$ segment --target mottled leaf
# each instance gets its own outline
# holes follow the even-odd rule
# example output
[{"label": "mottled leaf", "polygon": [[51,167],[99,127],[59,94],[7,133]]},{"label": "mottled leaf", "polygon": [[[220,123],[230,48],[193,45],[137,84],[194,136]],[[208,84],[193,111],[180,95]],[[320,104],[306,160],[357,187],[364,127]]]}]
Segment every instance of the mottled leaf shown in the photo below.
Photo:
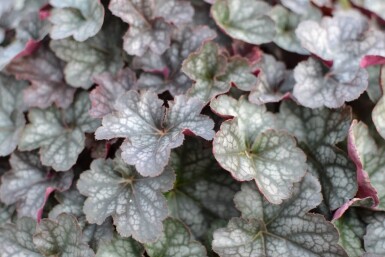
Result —
[{"label": "mottled leaf", "polygon": [[[275,131],[273,127],[268,128],[271,117],[271,114],[267,113],[264,107],[257,106],[249,103],[246,100],[242,99],[238,101],[239,114],[232,120],[224,122],[214,138],[213,145],[213,151],[216,159],[222,167],[230,172],[237,180],[244,181],[254,180],[262,192],[269,201],[273,203],[278,204],[290,196],[292,184],[299,181],[306,171],[306,158],[303,152],[297,147],[294,138],[287,134],[282,132]],[[232,109],[230,102],[234,102],[231,98],[224,96],[218,98],[211,107],[220,114],[219,107],[230,110]]]},{"label": "mottled leaf", "polygon": [[294,70],[294,77],[296,84],[294,85],[293,94],[300,104],[310,108],[318,108],[324,106],[331,108],[340,108],[345,102],[357,99],[368,87],[368,74],[366,70],[362,69],[357,69],[357,71],[349,80],[345,80],[344,75],[339,73],[333,68],[329,69],[327,66],[313,58],[311,58],[306,61],[300,62]]},{"label": "mottled leaf", "polygon": [[30,81],[31,85],[26,89],[24,91],[24,100],[27,105],[31,107],[47,108],[49,106],[54,103],[59,107],[66,108],[72,103],[75,89],[70,87],[65,83],[62,69],[64,65],[49,49],[42,47],[32,55],[26,56],[22,58],[18,58],[12,61],[6,68],[7,71],[16,76],[16,78]]},{"label": "mottled leaf", "polygon": [[159,99],[155,93],[148,91],[140,95],[135,91],[130,91],[118,98],[114,107],[117,111],[104,117],[102,123],[102,127],[98,128],[95,134],[96,139],[109,139],[119,137],[127,138],[121,147],[123,160],[127,163],[134,165],[140,174],[144,176],[155,176],[159,175],[167,164],[170,156],[171,149],[179,146],[183,143],[184,137],[183,132],[187,130],[207,140],[212,140],[214,133],[212,129],[214,125],[213,121],[206,116],[200,114],[204,104],[199,100],[195,98],[188,98],[185,96],[176,96],[174,102],[168,102],[168,108],[163,107],[163,101]]},{"label": "mottled leaf", "polygon": [[36,234],[33,237],[33,242],[39,250],[44,256],[73,257],[91,257],[95,255],[92,249],[90,249],[88,245],[82,241],[82,233],[75,217],[68,214],[64,213],[59,215],[56,220],[47,219],[43,219],[38,226]]},{"label": "mottled leaf", "polygon": [[49,19],[51,23],[53,23],[50,33],[51,38],[55,40],[65,38],[71,36],[77,41],[83,41],[97,34],[97,32],[101,29],[104,19],[104,8],[100,0],[84,0],[80,1],[74,0],[50,0],[50,5],[54,7],[50,14]]},{"label": "mottled leaf", "polygon": [[221,28],[232,38],[241,40],[251,44],[261,44],[271,42],[275,35],[275,30],[274,21],[269,17],[267,15],[271,8],[269,4],[261,1],[249,0],[216,0],[211,8],[211,13],[217,24]]},{"label": "mottled leaf", "polygon": [[23,103],[22,90],[26,88],[26,83],[23,81],[16,81],[13,77],[0,74],[0,156],[4,156],[8,155],[14,151],[19,141],[19,139],[25,124],[25,119],[23,113],[25,108]]},{"label": "mottled leaf", "polygon": [[233,199],[235,192],[239,190],[239,185],[222,169],[218,165],[212,155],[212,151],[211,147],[205,147],[200,141],[194,140],[186,140],[181,148],[176,149],[171,156],[171,165],[176,172],[177,180],[173,189],[166,195],[170,211],[170,216],[180,219],[190,228],[195,236],[200,237],[205,234],[212,221],[219,218],[227,219],[238,214],[237,210],[233,206]]},{"label": "mottled leaf", "polygon": [[144,252],[144,250],[143,246],[131,238],[124,238],[117,236],[113,239],[113,240],[100,246],[96,254],[96,257],[142,257]]},{"label": "mottled leaf", "polygon": [[384,14],[385,10],[385,6],[383,1],[379,0],[350,0],[354,5],[367,10],[375,14],[381,18],[381,19],[385,20],[385,16]]},{"label": "mottled leaf", "polygon": [[32,257],[43,257],[36,248],[32,241],[32,237],[35,232],[36,226],[36,222],[34,219],[27,217],[22,217],[16,221],[16,224],[10,223],[4,225],[0,227],[0,256],[5,257],[21,257],[25,256]]},{"label": "mottled leaf", "polygon": [[123,66],[122,55],[120,47],[120,25],[112,22],[106,25],[97,35],[83,42],[78,42],[72,38],[68,38],[59,40],[53,40],[49,43],[51,48],[59,58],[67,62],[67,63],[64,69],[65,79],[67,83],[74,87],[81,87],[87,89],[91,87],[92,83],[92,77],[103,72],[108,72],[115,73]]},{"label": "mottled leaf", "polygon": [[169,218],[164,221],[164,231],[161,237],[157,241],[153,243],[149,243],[145,244],[145,248],[148,255],[151,257],[161,256],[166,257],[172,257],[176,256],[185,257],[206,257],[206,250],[200,242],[194,241],[190,232],[186,226],[182,223],[176,219]]},{"label": "mottled leaf", "polygon": [[369,223],[367,227],[365,236],[363,238],[366,252],[370,255],[367,256],[376,256],[380,257],[385,255],[385,217],[384,213],[376,213],[373,218],[371,222]]},{"label": "mottled leaf", "polygon": [[84,132],[93,132],[99,124],[99,121],[93,119],[87,114],[90,107],[90,103],[86,92],[81,92],[75,99],[73,104],[66,110],[51,107],[45,110],[37,109],[31,109],[28,115],[29,123],[25,128],[21,137],[19,145],[19,150],[31,150],[40,148],[40,152],[41,160],[43,165],[51,166],[58,171],[64,171],[70,169],[75,163],[84,146],[85,139]]},{"label": "mottled leaf", "polygon": [[274,205],[264,199],[254,184],[250,183],[244,183],[241,190],[235,197],[234,201],[237,207],[242,213],[242,218],[232,218],[226,228],[216,230],[214,233],[213,248],[216,253],[223,257],[250,256],[323,256],[327,257],[334,256],[339,257],[347,255],[341,247],[337,245],[338,237],[338,232],[332,224],[326,221],[322,215],[306,213],[314,208],[322,201],[321,190],[320,186],[316,179],[310,175],[306,175],[302,181],[295,184],[291,197],[283,202],[279,205]]},{"label": "mottled leaf", "polygon": [[106,115],[114,111],[113,106],[119,96],[120,96],[130,89],[136,89],[136,77],[135,73],[128,68],[118,71],[116,75],[109,73],[102,73],[94,76],[93,80],[98,86],[90,92],[90,97],[92,105],[89,113],[92,117],[97,118],[101,118]]},{"label": "mottled leaf", "polygon": [[155,241],[163,230],[162,221],[167,217],[168,211],[166,200],[161,192],[169,191],[172,187],[175,179],[175,175],[171,169],[166,167],[164,172],[160,176],[147,178],[143,177],[135,170],[133,166],[127,166],[119,156],[113,160],[110,159],[106,160],[100,159],[92,161],[91,169],[82,173],[77,185],[80,192],[84,195],[88,197],[84,205],[83,209],[89,222],[94,223],[101,224],[107,217],[112,216],[118,232],[125,237],[132,235],[134,239],[143,242]]}]

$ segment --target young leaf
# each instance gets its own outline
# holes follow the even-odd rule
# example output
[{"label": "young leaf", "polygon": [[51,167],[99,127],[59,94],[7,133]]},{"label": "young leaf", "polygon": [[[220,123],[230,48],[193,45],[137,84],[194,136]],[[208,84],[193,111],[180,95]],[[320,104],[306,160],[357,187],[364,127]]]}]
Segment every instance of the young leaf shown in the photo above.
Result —
[{"label": "young leaf", "polygon": [[65,171],[71,168],[75,163],[84,146],[85,139],[84,132],[93,132],[99,124],[99,121],[93,119],[87,114],[90,107],[90,103],[86,92],[82,92],[75,98],[74,102],[68,109],[64,110],[51,107],[45,110],[35,109],[30,110],[28,116],[30,122],[25,128],[21,137],[19,145],[19,150],[32,150],[40,147],[40,152],[41,160],[43,165],[51,166],[57,171]]},{"label": "young leaf", "polygon": [[300,104],[310,108],[318,108],[324,106],[331,108],[340,108],[345,102],[357,99],[368,87],[368,79],[369,79],[367,71],[363,69],[357,69],[352,78],[350,75],[348,80],[345,79],[344,74],[340,73],[333,68],[329,69],[322,63],[312,58],[311,58],[306,61],[301,62],[294,68],[294,77],[296,84],[294,85],[293,94]]},{"label": "young leaf", "polygon": [[31,84],[28,88],[24,90],[24,100],[27,105],[31,107],[47,108],[49,106],[54,103],[59,107],[66,108],[72,103],[75,89],[70,87],[65,83],[62,69],[64,65],[48,48],[42,47],[31,55],[26,56],[22,58],[18,58],[12,61],[6,68],[7,71],[14,75],[18,79],[28,80]]},{"label": "young leaf", "polygon": [[38,251],[32,241],[33,234],[35,233],[36,226],[36,222],[34,219],[27,217],[22,217],[16,221],[16,224],[10,223],[4,225],[0,227],[0,250],[1,256],[7,257],[9,256],[13,256],[17,257],[21,256],[36,257],[43,257]]},{"label": "young leaf", "polygon": [[[238,103],[239,107],[239,116],[229,121],[224,122],[214,138],[213,145],[213,151],[216,159],[222,167],[230,172],[237,180],[244,181],[255,180],[258,187],[269,201],[273,203],[278,204],[290,196],[293,182],[298,182],[305,173],[306,169],[306,158],[303,152],[297,147],[294,138],[285,133],[275,131],[273,127],[268,127],[272,115],[266,112],[265,108],[254,105],[241,98]],[[222,113],[217,106],[224,110],[230,110],[232,113],[231,98],[223,96],[218,98],[212,105],[217,112]]]},{"label": "young leaf", "polygon": [[71,215],[64,213],[57,217],[57,220],[43,219],[38,226],[37,233],[33,237],[33,242],[41,253],[45,256],[72,257],[91,257],[95,256],[94,252],[90,249],[88,245],[82,241],[82,233],[76,219]]},{"label": "young leaf", "polygon": [[71,36],[77,41],[83,41],[97,34],[97,32],[101,29],[104,19],[104,8],[100,0],[84,0],[80,1],[72,0],[50,0],[50,5],[54,7],[49,17],[50,22],[54,24],[51,29],[50,35],[53,40],[62,39]]},{"label": "young leaf", "polygon": [[323,108],[315,109],[311,109],[300,107],[293,103],[286,101],[281,104],[280,109],[279,119],[281,123],[281,127],[296,136],[300,146],[307,154],[309,171],[320,180],[325,207],[331,210],[335,210],[345,203],[348,199],[352,199],[355,195],[357,191],[357,180],[356,169],[353,163],[344,152],[334,146],[346,138],[349,129],[351,118],[351,108],[345,107],[334,110]]},{"label": "young leaf", "polygon": [[123,94],[127,91],[132,89],[136,89],[136,77],[135,73],[128,68],[118,71],[116,75],[109,73],[102,73],[94,76],[93,80],[98,86],[90,92],[90,97],[92,105],[89,112],[92,117],[97,118],[101,118],[106,115],[114,111],[113,106],[119,96]]},{"label": "young leaf", "polygon": [[264,199],[254,184],[250,183],[244,183],[240,192],[235,196],[234,201],[237,207],[242,213],[242,218],[232,218],[226,228],[219,229],[214,232],[214,239],[212,244],[214,251],[223,257],[264,256],[268,257],[281,255],[288,256],[332,256],[347,257],[345,251],[337,244],[338,238],[338,232],[331,223],[327,222],[322,215],[309,213],[307,212],[316,207],[322,200],[320,185],[315,178],[307,174],[301,182],[295,184],[292,195],[289,199],[285,200],[279,205],[274,205]]},{"label": "young leaf", "polygon": [[170,190],[173,186],[175,176],[173,172],[170,168],[166,167],[164,171],[160,176],[147,178],[140,175],[133,167],[126,164],[118,156],[113,160],[106,160],[100,159],[94,160],[91,164],[91,169],[82,173],[77,185],[80,192],[84,195],[88,197],[84,205],[83,209],[88,221],[92,223],[102,224],[107,217],[112,216],[118,232],[124,237],[133,236],[133,238],[141,242],[147,242],[154,241],[158,238],[163,229],[162,222],[168,215],[168,210],[166,200],[162,193]]},{"label": "young leaf", "polygon": [[190,78],[195,81],[192,88],[189,91],[187,95],[198,98],[205,102],[208,102],[217,95],[227,92],[230,88],[232,82],[241,89],[248,89],[253,87],[257,83],[257,79],[253,74],[246,59],[235,57],[228,60],[225,54],[221,52],[217,44],[210,42],[206,42],[198,51],[190,55],[182,64],[182,71]]},{"label": "young leaf", "polygon": [[275,35],[275,25],[273,20],[267,16],[267,15],[271,8],[269,4],[261,1],[249,0],[216,0],[211,8],[211,13],[218,26],[226,32],[232,38],[241,40],[251,44],[261,44],[271,42]]},{"label": "young leaf", "polygon": [[90,88],[92,84],[92,77],[103,72],[107,72],[116,73],[123,65],[122,56],[120,48],[120,28],[119,24],[112,22],[106,25],[97,35],[83,42],[78,42],[72,38],[68,38],[59,40],[53,40],[49,43],[51,48],[59,58],[67,62],[64,71],[66,82],[74,87],[80,87],[86,89]]},{"label": "young leaf", "polygon": [[239,185],[226,173],[220,167],[212,156],[212,151],[211,147],[204,147],[200,140],[186,140],[182,147],[177,149],[171,153],[171,165],[176,172],[177,179],[173,189],[166,195],[170,211],[170,216],[180,219],[190,228],[196,237],[200,237],[206,233],[209,226],[213,220],[219,218],[228,219],[239,214],[233,206],[233,199],[234,195],[239,189]]},{"label": "young leaf", "polygon": [[113,240],[107,243],[102,244],[99,248],[96,254],[96,257],[143,257],[144,251],[144,250],[143,246],[131,238],[124,238],[117,236],[113,239]]},{"label": "young leaf", "polygon": [[213,121],[206,116],[200,114],[204,104],[199,100],[195,98],[188,98],[185,96],[176,96],[174,101],[168,103],[169,108],[165,108],[162,102],[155,93],[148,91],[140,95],[135,91],[130,91],[118,98],[114,107],[117,111],[105,116],[102,122],[102,127],[99,127],[95,133],[96,139],[109,139],[119,137],[123,137],[127,138],[121,147],[123,160],[127,163],[134,165],[139,173],[144,176],[156,176],[161,174],[169,159],[171,149],[178,147],[183,143],[184,137],[183,133],[186,129],[207,140],[211,140],[214,134],[213,129],[214,125]]},{"label": "young leaf", "polygon": [[145,0],[136,1],[130,0],[112,0],[109,5],[109,8],[114,15],[119,17],[131,26],[123,38],[124,40],[123,48],[128,54],[142,56],[148,49],[159,55],[164,53],[169,48],[170,42],[171,28],[170,24],[178,25],[189,23],[192,19],[194,11],[189,2],[185,1],[170,0],[168,1],[161,0],[157,1]]},{"label": "young leaf", "polygon": [[364,256],[372,257],[370,256],[377,257],[384,256],[385,254],[385,247],[384,243],[385,239],[385,217],[384,213],[376,213],[370,223],[369,223],[367,227],[365,236],[363,237],[364,241],[365,249],[368,254]]},{"label": "young leaf", "polygon": [[13,77],[4,75],[5,74],[0,73],[0,156],[4,156],[8,155],[14,151],[19,141],[19,139],[25,124],[25,120],[23,112],[25,107],[24,106],[22,94],[22,90],[26,88],[26,83],[23,81],[16,81]]},{"label": "young leaf", "polygon": [[156,242],[152,243],[146,243],[145,247],[147,254],[151,257],[161,256],[166,257],[172,257],[176,256],[181,257],[203,257],[207,256],[205,247],[198,242],[193,240],[191,234],[184,224],[175,219],[169,218],[164,221],[164,231],[161,236]]},{"label": "young leaf", "polygon": [[142,69],[143,71],[138,81],[138,87],[146,89],[150,89],[155,91],[161,93],[167,90],[173,95],[185,94],[192,85],[192,81],[181,71],[182,62],[187,58],[189,54],[195,51],[206,41],[215,38],[216,34],[214,31],[205,26],[200,26],[196,27],[190,26],[186,26],[182,28],[174,29],[171,36],[171,43],[170,47],[163,55],[159,55],[148,50],[142,57],[135,56],[132,64],[135,69]]},{"label": "young leaf", "polygon": [[72,170],[64,173],[56,173],[50,170],[50,168],[42,166],[36,152],[16,152],[11,155],[10,162],[12,169],[2,176],[2,183],[0,187],[0,200],[7,204],[17,204],[18,217],[26,216],[31,217],[36,219],[38,214],[39,209],[44,207],[46,194],[55,190],[64,191],[68,189],[72,183],[73,175]]}]

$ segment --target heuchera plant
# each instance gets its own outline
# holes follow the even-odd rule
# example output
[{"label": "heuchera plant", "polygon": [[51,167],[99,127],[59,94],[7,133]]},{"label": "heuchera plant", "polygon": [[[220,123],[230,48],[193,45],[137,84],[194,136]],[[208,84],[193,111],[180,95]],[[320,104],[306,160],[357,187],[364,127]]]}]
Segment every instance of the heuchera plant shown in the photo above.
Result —
[{"label": "heuchera plant", "polygon": [[385,94],[385,0],[0,0],[0,257],[295,257],[385,257]]}]

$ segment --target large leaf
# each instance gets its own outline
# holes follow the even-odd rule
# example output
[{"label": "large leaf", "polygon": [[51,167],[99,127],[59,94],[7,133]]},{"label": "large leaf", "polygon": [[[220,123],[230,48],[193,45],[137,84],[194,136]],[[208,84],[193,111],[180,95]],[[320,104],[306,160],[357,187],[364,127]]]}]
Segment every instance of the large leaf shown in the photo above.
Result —
[{"label": "large leaf", "polygon": [[99,248],[96,254],[96,257],[142,257],[144,252],[144,250],[143,246],[131,238],[124,238],[117,236],[111,241],[103,244],[99,247]]},{"label": "large leaf", "polygon": [[335,256],[335,257],[348,256],[338,244],[338,232],[332,224],[326,221],[322,215],[307,213],[312,209],[316,207],[321,202],[322,198],[320,185],[315,178],[308,174],[304,178],[300,183],[295,184],[293,192],[290,198],[284,201],[279,205],[274,205],[265,200],[253,183],[244,183],[241,190],[235,197],[234,201],[237,207],[242,213],[242,218],[232,218],[226,228],[219,229],[214,232],[213,248],[221,257],[272,256],[322,256],[326,257]]},{"label": "large leaf", "polygon": [[46,194],[48,194],[55,190],[63,191],[68,189],[72,183],[73,175],[72,171],[61,173],[56,173],[50,170],[50,168],[42,166],[36,152],[16,152],[12,154],[10,161],[12,169],[2,176],[2,183],[0,187],[0,199],[7,204],[17,204],[18,217],[26,216],[31,217],[36,219],[38,215],[38,211],[44,207]]},{"label": "large leaf", "polygon": [[8,155],[14,151],[19,141],[19,139],[25,124],[25,119],[23,114],[24,106],[22,94],[22,90],[26,88],[26,83],[23,81],[16,81],[13,77],[0,74],[0,156],[4,156]]},{"label": "large leaf", "polygon": [[239,57],[234,57],[228,60],[225,52],[218,47],[218,45],[212,42],[206,42],[198,51],[192,54],[183,62],[182,71],[190,78],[195,81],[192,88],[189,90],[188,94],[193,97],[197,97],[203,101],[208,102],[217,95],[227,92],[230,88],[232,82],[241,89],[251,89],[257,82],[257,78],[254,76],[247,60]]},{"label": "large leaf", "polygon": [[373,257],[377,257],[384,256],[385,254],[385,214],[383,213],[376,213],[370,223],[368,224],[364,238],[364,243],[365,249],[368,254],[363,256]]},{"label": "large leaf", "polygon": [[118,98],[114,107],[117,111],[105,116],[102,122],[102,127],[98,128],[95,134],[96,139],[109,139],[119,137],[127,138],[121,147],[123,151],[122,157],[126,163],[134,165],[140,174],[144,176],[155,176],[159,175],[167,164],[170,156],[171,149],[179,146],[183,143],[184,137],[183,132],[187,130],[207,140],[211,140],[214,133],[212,129],[214,125],[213,121],[206,116],[200,114],[204,104],[199,100],[195,98],[188,98],[185,96],[176,96],[174,102],[168,102],[169,108],[165,108],[162,102],[155,93],[148,91],[140,95],[135,91],[130,91]]},{"label": "large leaf", "polygon": [[128,54],[142,56],[148,49],[157,54],[162,54],[170,47],[171,23],[178,26],[182,24],[189,23],[192,19],[194,11],[192,7],[188,1],[183,1],[171,0],[167,1],[163,0],[154,1],[150,0],[112,0],[109,5],[109,8],[113,14],[121,18],[125,22],[131,26],[124,37],[124,43],[123,48]]},{"label": "large leaf", "polygon": [[85,139],[84,132],[93,132],[99,124],[99,121],[91,118],[88,113],[90,106],[87,92],[81,92],[75,99],[73,104],[69,108],[65,110],[52,107],[45,110],[37,109],[32,109],[29,111],[28,118],[30,122],[25,128],[21,137],[19,145],[19,150],[31,150],[40,148],[40,152],[41,160],[43,165],[51,166],[58,171],[64,171],[70,169],[75,163],[84,146]]},{"label": "large leaf", "polygon": [[153,243],[149,243],[145,244],[145,248],[148,255],[151,257],[161,256],[166,257],[172,257],[176,256],[181,257],[206,257],[206,250],[202,244],[198,242],[193,240],[188,228],[185,227],[184,224],[175,219],[169,218],[164,221],[164,231],[161,236],[157,241]]},{"label": "large leaf", "polygon": [[194,140],[186,140],[182,147],[172,152],[171,159],[171,165],[176,172],[177,177],[173,190],[166,194],[170,211],[170,216],[181,219],[192,231],[195,236],[200,237],[204,235],[212,221],[219,218],[227,219],[238,214],[232,203],[235,192],[239,190],[239,186],[216,162],[212,155],[212,151],[211,147],[205,147],[200,141]]},{"label": "large leaf", "polygon": [[27,105],[31,107],[47,108],[49,106],[54,103],[59,107],[66,108],[72,103],[75,89],[70,87],[65,83],[62,69],[64,65],[50,50],[44,47],[42,47],[31,55],[26,56],[22,58],[18,58],[12,61],[6,68],[7,71],[16,76],[17,79],[22,79],[30,81],[31,85],[24,92],[24,100]]},{"label": "large leaf", "polygon": [[32,241],[33,234],[35,233],[36,226],[36,222],[33,218],[23,217],[16,221],[16,224],[10,223],[3,225],[0,229],[0,256],[4,257],[8,257],[12,256],[19,257],[25,256],[32,257],[43,257],[36,248]]},{"label": "large leaf", "polygon": [[163,55],[159,55],[150,51],[146,52],[142,57],[136,56],[133,61],[133,67],[137,69],[139,68],[143,70],[138,81],[138,86],[141,88],[154,90],[157,92],[161,93],[167,90],[173,95],[184,94],[192,86],[192,82],[181,70],[182,62],[187,58],[189,54],[195,51],[206,41],[212,39],[216,36],[215,32],[206,26],[192,27],[194,26],[184,26],[186,27],[173,29],[171,37],[171,43],[170,47]]},{"label": "large leaf", "polygon": [[136,89],[136,77],[135,73],[128,68],[118,71],[116,75],[109,73],[102,73],[94,76],[93,80],[98,86],[90,92],[90,97],[92,105],[90,111],[90,115],[95,118],[101,118],[106,115],[110,113],[114,110],[113,106],[118,97],[125,93],[127,91],[131,89]]},{"label": "large leaf", "polygon": [[42,220],[39,225],[36,233],[33,237],[33,242],[39,250],[44,256],[73,257],[91,257],[95,256],[93,251],[87,244],[82,241],[82,233],[75,217],[68,214],[64,213],[57,217],[57,220],[45,219]]},{"label": "large leaf", "polygon": [[262,1],[257,0],[216,0],[211,8],[211,13],[217,24],[220,27],[229,35],[234,38],[244,41],[251,44],[259,44],[271,42],[275,35],[275,28],[273,20],[269,17],[267,15],[271,8],[270,5]]},{"label": "large leaf", "polygon": [[301,147],[307,155],[308,161],[309,171],[319,179],[322,187],[323,203],[323,208],[334,210],[338,208],[350,199],[354,197],[357,191],[357,181],[356,168],[354,164],[343,151],[334,146],[345,139],[348,133],[351,119],[351,109],[348,107],[332,110],[324,108],[314,109],[310,109],[298,106],[292,102],[286,101],[281,104],[279,116],[282,128],[290,132],[295,135]]},{"label": "large leaf", "polygon": [[170,168],[166,167],[164,171],[160,176],[147,178],[140,175],[133,167],[124,163],[122,159],[118,156],[113,160],[104,160],[100,159],[92,161],[91,169],[82,173],[77,185],[80,192],[84,195],[88,197],[84,205],[83,209],[88,221],[92,223],[102,224],[107,217],[112,216],[118,232],[125,237],[132,235],[134,239],[143,242],[155,241],[160,235],[163,229],[162,222],[168,215],[168,210],[166,200],[162,193],[170,190],[173,186],[175,176],[173,172]]},{"label": "large leaf", "polygon": [[274,122],[268,120],[272,118],[271,113],[267,113],[264,107],[251,104],[242,97],[238,102],[226,96],[222,96],[210,104],[216,113],[226,114],[221,111],[227,110],[231,116],[232,108],[238,104],[239,113],[233,116],[237,117],[232,120],[224,122],[214,138],[213,147],[214,156],[221,166],[230,172],[237,180],[244,181],[254,180],[262,192],[269,201],[273,203],[278,204],[290,196],[293,183],[298,182],[305,173],[306,169],[306,158],[304,154],[297,146],[293,137],[285,133],[272,130],[276,127],[267,127]]},{"label": "large leaf", "polygon": [[97,34],[97,32],[101,29],[104,19],[104,9],[100,0],[84,0],[80,1],[74,0],[50,0],[50,5],[54,7],[50,15],[49,19],[53,24],[50,34],[51,38],[55,40],[65,38],[71,36],[78,41],[83,41]]},{"label": "large leaf", "polygon": [[115,73],[123,66],[122,55],[119,45],[120,45],[120,27],[118,23],[111,22],[104,27],[97,35],[83,42],[78,42],[72,38],[68,38],[59,40],[53,40],[49,43],[51,48],[59,58],[67,62],[64,71],[66,82],[74,87],[81,87],[87,89],[91,87],[92,83],[92,77],[103,72],[110,72]]}]

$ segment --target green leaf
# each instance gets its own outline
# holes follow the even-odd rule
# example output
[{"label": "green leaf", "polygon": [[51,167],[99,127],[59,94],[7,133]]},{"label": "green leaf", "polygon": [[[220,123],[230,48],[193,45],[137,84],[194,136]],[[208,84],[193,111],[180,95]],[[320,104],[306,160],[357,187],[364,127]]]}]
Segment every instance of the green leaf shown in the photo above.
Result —
[{"label": "green leaf", "polygon": [[87,92],[81,92],[76,97],[73,104],[67,109],[59,109],[52,107],[44,110],[38,109],[30,109],[28,117],[30,123],[26,126],[20,139],[19,148],[22,151],[40,148],[40,153],[42,164],[47,166],[51,166],[57,171],[65,171],[71,168],[75,163],[80,153],[84,148],[85,138],[84,132],[93,132],[99,124],[99,121],[91,118],[88,113],[90,107],[90,103]]},{"label": "green leaf", "polygon": [[143,246],[131,238],[124,238],[117,236],[111,241],[105,243],[100,246],[96,254],[96,257],[142,257],[144,253],[144,249]]},{"label": "green leaf", "polygon": [[145,244],[145,248],[147,253],[150,257],[155,257],[159,256],[168,257],[172,257],[176,256],[181,257],[202,257],[207,256],[205,247],[198,242],[193,240],[191,234],[184,224],[175,219],[169,218],[164,221],[164,231],[161,237],[157,241],[153,243],[149,243]]},{"label": "green leaf", "polygon": [[373,218],[368,225],[366,231],[366,233],[363,239],[364,239],[364,243],[366,252],[370,255],[367,256],[376,256],[380,257],[385,255],[385,215],[384,213],[375,213],[374,217]]}]

